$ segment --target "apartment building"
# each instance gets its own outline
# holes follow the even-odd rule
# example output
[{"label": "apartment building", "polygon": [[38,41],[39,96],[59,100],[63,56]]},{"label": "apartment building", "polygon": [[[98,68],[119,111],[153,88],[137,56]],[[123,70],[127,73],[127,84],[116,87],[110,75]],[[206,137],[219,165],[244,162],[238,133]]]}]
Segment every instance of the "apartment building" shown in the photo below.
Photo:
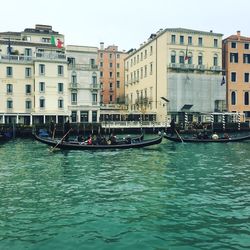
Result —
[{"label": "apartment building", "polygon": [[100,48],[98,52],[98,61],[100,72],[101,96],[101,104],[125,104],[124,83],[124,60],[127,55],[124,51],[119,51],[118,46],[112,45],[104,49],[104,42],[100,43]]},{"label": "apartment building", "polygon": [[233,112],[239,113],[245,116],[245,120],[250,120],[250,83],[250,45],[250,37],[241,36],[241,32],[238,30],[236,35],[232,35],[223,40],[223,66],[225,70],[225,75],[227,91],[227,105],[228,111]]},{"label": "apartment building", "polygon": [[225,101],[226,101],[225,90],[225,85],[221,84],[222,80],[222,34],[179,28],[168,28],[164,30],[162,29],[152,35],[137,49],[131,50],[128,56],[125,60],[125,85],[126,101],[129,107],[129,111],[136,119],[151,120],[155,120],[158,122],[169,122],[171,118],[178,120],[184,119],[184,114],[188,114],[189,121],[193,121],[197,119],[199,114],[226,110]]},{"label": "apartment building", "polygon": [[68,62],[68,71],[69,93],[69,105],[68,107],[71,118],[71,122],[81,122],[85,123],[90,122],[99,122],[100,110],[100,93],[99,72],[97,63],[98,53],[98,48],[96,47],[84,46],[68,45],[66,51]]},{"label": "apartment building", "polygon": [[20,123],[30,125],[38,123],[45,123],[53,120],[56,122],[63,122],[68,115],[68,96],[67,85],[68,81],[67,62],[64,46],[64,36],[58,32],[54,31],[51,26],[45,25],[36,25],[36,28],[28,28],[21,32],[0,32],[0,123]]}]

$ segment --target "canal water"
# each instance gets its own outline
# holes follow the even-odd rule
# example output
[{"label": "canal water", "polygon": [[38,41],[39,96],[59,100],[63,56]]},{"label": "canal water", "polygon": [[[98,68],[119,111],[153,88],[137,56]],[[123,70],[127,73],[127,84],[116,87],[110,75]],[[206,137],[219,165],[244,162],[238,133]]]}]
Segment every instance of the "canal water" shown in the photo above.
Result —
[{"label": "canal water", "polygon": [[47,146],[30,139],[17,139],[0,146],[0,250],[53,249],[145,249],[170,250],[221,249],[250,249],[250,142],[219,144],[178,144],[164,140],[161,144],[149,148],[108,151],[86,151],[50,152]]}]

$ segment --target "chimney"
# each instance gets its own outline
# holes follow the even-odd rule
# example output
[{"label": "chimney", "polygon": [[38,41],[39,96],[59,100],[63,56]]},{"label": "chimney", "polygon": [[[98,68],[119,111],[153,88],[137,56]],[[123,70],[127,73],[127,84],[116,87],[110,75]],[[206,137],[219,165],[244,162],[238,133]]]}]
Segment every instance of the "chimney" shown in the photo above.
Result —
[{"label": "chimney", "polygon": [[237,33],[238,42],[240,39],[241,33],[242,32],[238,30]]},{"label": "chimney", "polygon": [[100,42],[100,49],[103,50],[104,50],[104,42]]}]

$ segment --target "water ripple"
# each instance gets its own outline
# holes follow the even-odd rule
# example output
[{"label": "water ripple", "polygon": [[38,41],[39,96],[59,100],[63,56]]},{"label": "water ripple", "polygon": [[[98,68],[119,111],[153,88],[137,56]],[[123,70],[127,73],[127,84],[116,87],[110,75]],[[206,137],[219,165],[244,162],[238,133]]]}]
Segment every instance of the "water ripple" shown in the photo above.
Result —
[{"label": "water ripple", "polygon": [[29,140],[18,140],[5,144],[0,149],[0,249],[28,249],[159,249],[250,249],[250,178],[249,157],[250,143],[241,143],[221,145],[198,145],[176,144],[164,140],[161,145],[147,149],[82,152],[76,151],[51,153],[45,145]]}]

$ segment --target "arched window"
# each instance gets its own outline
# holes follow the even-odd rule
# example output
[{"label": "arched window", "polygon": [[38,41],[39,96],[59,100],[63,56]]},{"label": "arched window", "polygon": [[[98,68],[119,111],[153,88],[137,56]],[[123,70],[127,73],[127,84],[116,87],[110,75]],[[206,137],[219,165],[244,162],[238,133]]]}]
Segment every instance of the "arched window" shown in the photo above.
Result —
[{"label": "arched window", "polygon": [[231,94],[231,103],[232,105],[236,105],[236,93],[234,90]]},{"label": "arched window", "polygon": [[218,66],[218,55],[216,54],[214,54],[213,59],[213,66]]},{"label": "arched window", "polygon": [[249,92],[245,92],[244,95],[244,105],[249,105]]},{"label": "arched window", "polygon": [[176,52],[175,51],[171,51],[171,63],[176,63]]},{"label": "arched window", "polygon": [[203,65],[203,57],[202,53],[199,53],[198,56],[198,65]]},{"label": "arched window", "polygon": [[184,52],[182,51],[180,51],[179,56],[179,62],[180,64],[184,64]]}]

